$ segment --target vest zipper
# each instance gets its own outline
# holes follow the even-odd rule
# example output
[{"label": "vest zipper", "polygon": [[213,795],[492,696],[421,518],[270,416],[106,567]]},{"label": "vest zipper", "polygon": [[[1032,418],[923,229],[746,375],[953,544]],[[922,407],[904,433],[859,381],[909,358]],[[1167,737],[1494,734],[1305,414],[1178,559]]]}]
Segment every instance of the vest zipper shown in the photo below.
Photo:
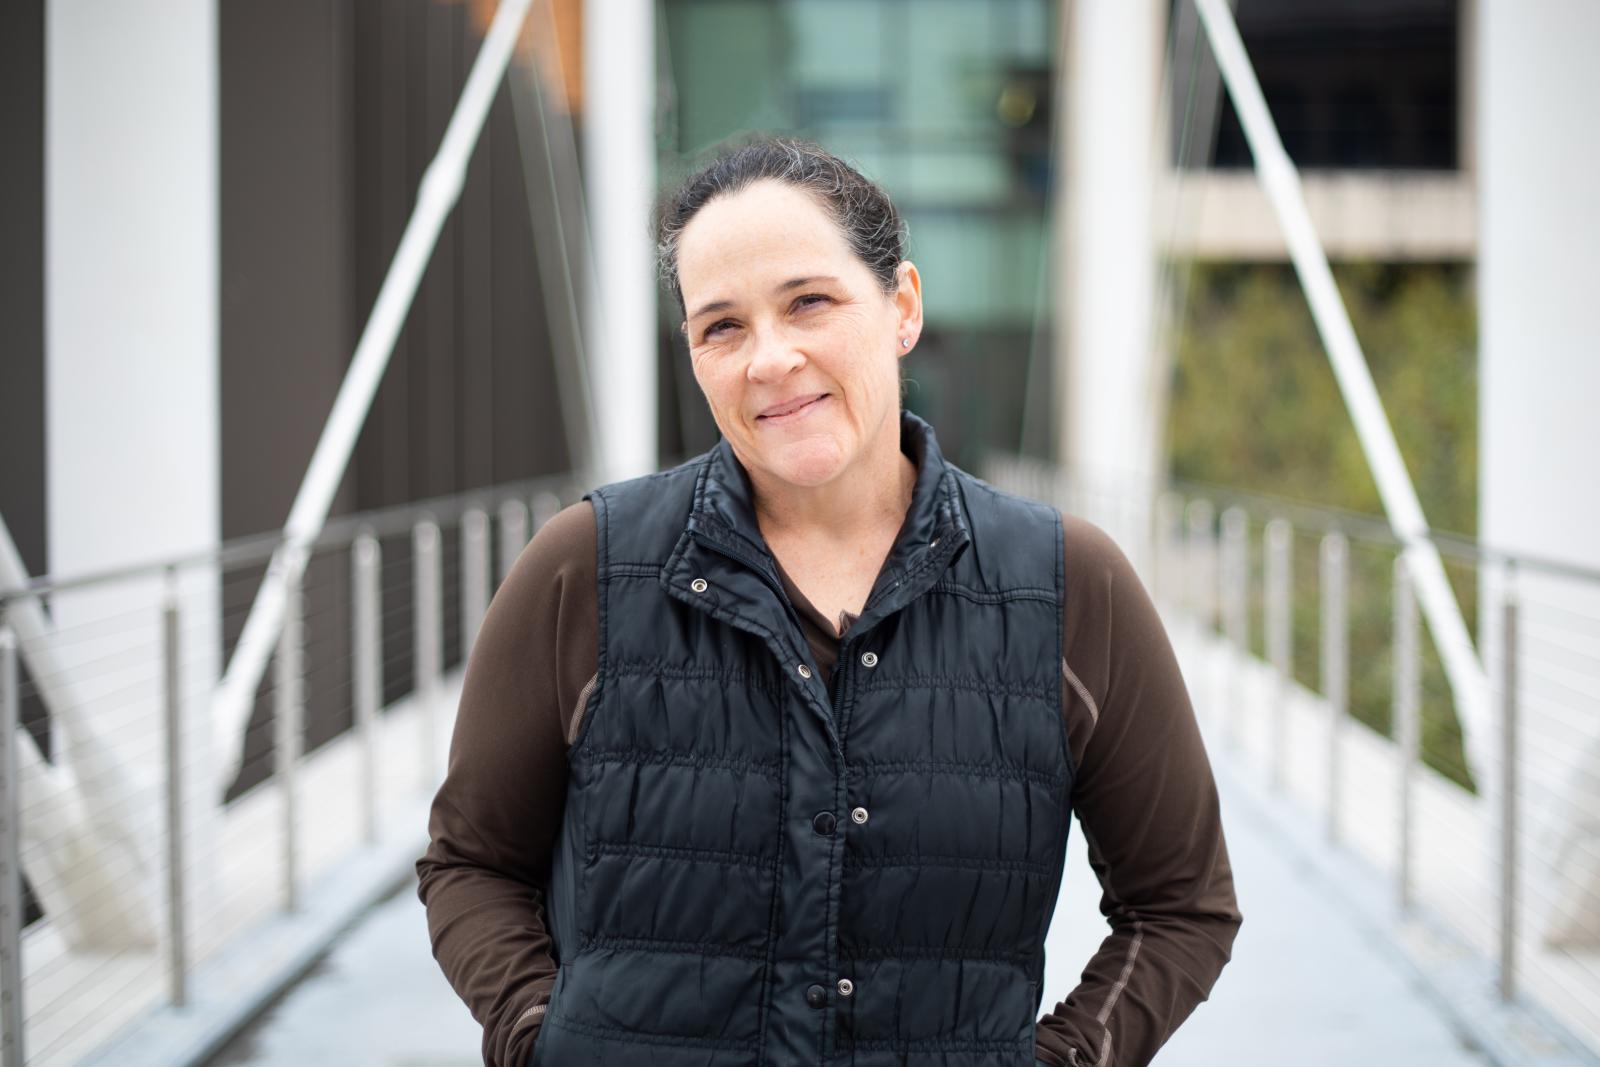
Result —
[{"label": "vest zipper", "polygon": [[830,707],[837,723],[838,699],[841,684],[840,678],[843,673],[847,659],[847,644],[842,639],[839,645],[839,654],[829,680],[828,695]]}]

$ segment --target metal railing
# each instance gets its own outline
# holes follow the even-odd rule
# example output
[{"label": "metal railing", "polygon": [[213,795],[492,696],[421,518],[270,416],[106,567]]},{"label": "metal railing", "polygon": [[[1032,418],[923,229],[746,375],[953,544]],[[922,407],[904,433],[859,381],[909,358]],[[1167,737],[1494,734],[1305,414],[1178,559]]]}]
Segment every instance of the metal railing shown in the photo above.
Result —
[{"label": "metal railing", "polygon": [[[310,546],[304,569],[289,582],[284,626],[274,648],[272,670],[255,689],[239,775],[220,796],[210,789],[217,761],[241,739],[211,735],[206,715],[231,643],[281,539],[244,538],[208,551],[93,575],[38,579],[0,594],[0,1011],[4,1065],[77,1063],[159,1009],[193,1002],[193,975],[276,916],[291,915],[314,901],[341,860],[388,837],[423,841],[424,825],[397,825],[388,817],[426,802],[443,776],[452,671],[464,664],[494,590],[540,525],[582,493],[572,478],[562,475],[331,519]],[[49,627],[32,648],[9,623],[24,608],[44,611]],[[41,678],[33,664],[65,675]],[[48,712],[39,694],[51,685]]]},{"label": "metal railing", "polygon": [[1533,1006],[1594,1055],[1600,1055],[1600,571],[1498,551],[1456,535],[1430,534],[1489,674],[1480,699],[1494,711],[1493,747],[1477,765],[1467,758],[1455,694],[1433,642],[1419,624],[1417,593],[1401,541],[1382,519],[1206,485],[1175,482],[1152,500],[1132,498],[1118,485],[1094,485],[1035,459],[992,457],[984,475],[1000,487],[1048,502],[1102,526],[1134,561],[1168,620],[1199,713],[1237,764],[1260,771],[1269,793],[1319,816],[1327,839],[1391,882],[1395,923],[1427,922],[1469,949],[1483,964],[1499,1001]]},{"label": "metal railing", "polygon": [[[195,791],[220,745],[197,722],[253,590],[278,546],[276,538],[242,539],[209,551],[94,575],[40,579],[0,595],[0,1013],[5,1065],[73,1063],[158,1007],[192,1000],[191,976],[271,918],[304,906],[339,860],[385,836],[385,814],[433,791],[442,773],[449,672],[464,662],[495,585],[537,529],[581,488],[561,476],[330,520],[312,546],[302,580],[293,583],[272,670],[255,692],[242,772],[223,798]],[[1270,789],[1319,813],[1328,839],[1392,879],[1396,917],[1437,916],[1494,968],[1497,996],[1539,1002],[1593,1049],[1600,1041],[1600,881],[1585,883],[1586,818],[1600,809],[1600,764],[1593,736],[1600,700],[1600,573],[1494,551],[1442,534],[1436,542],[1489,665],[1500,736],[1489,777],[1469,773],[1443,669],[1422,631],[1400,544],[1378,519],[1183,482],[1151,500],[1087,486],[1042,463],[1011,458],[991,463],[986,478],[1101,524],[1133,558],[1171,621],[1198,708],[1239,764],[1261,769]],[[68,677],[38,679],[6,617],[26,606],[49,614],[51,654],[36,659]],[[42,682],[73,698],[46,721],[38,695]],[[25,774],[23,752],[34,744],[50,759]]]}]

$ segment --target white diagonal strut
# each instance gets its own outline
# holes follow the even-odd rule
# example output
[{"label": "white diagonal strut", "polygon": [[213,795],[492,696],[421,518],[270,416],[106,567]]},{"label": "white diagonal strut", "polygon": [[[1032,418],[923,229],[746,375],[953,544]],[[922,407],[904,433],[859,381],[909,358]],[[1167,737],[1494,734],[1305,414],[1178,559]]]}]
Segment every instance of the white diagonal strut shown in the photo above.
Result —
[{"label": "white diagonal strut", "polygon": [[238,773],[253,698],[283,624],[286,586],[303,575],[310,545],[319,534],[443,224],[459,198],[470,158],[532,0],[501,0],[436,155],[421,178],[417,202],[364,329],[285,526],[283,544],[276,551],[246,621],[243,632],[214,697],[213,716],[219,751],[229,755],[218,763],[218,797]]},{"label": "white diagonal strut", "polygon": [[1232,10],[1224,0],[1194,0],[1251,150],[1258,176],[1284,230],[1287,245],[1389,519],[1403,545],[1402,553],[1451,686],[1466,743],[1466,754],[1476,780],[1484,783],[1490,745],[1486,676],[1457,601],[1449,585],[1412,482],[1401,455],[1349,317],[1333,279],[1327,258],[1311,221],[1296,168],[1283,147],[1237,29]]}]

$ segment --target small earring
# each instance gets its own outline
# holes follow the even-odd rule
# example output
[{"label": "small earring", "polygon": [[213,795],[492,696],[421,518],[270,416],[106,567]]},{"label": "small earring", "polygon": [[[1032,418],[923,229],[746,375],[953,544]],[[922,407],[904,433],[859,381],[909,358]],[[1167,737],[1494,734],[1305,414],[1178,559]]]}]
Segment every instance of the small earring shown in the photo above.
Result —
[{"label": "small earring", "polygon": [[902,347],[909,348],[911,343],[910,339],[902,337],[901,340]]}]

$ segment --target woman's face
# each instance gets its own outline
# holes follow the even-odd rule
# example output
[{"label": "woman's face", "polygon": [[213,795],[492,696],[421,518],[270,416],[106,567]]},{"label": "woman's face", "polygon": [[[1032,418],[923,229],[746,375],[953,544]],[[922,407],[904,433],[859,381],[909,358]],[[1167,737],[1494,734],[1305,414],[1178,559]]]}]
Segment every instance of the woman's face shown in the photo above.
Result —
[{"label": "woman's face", "polygon": [[764,180],[706,204],[680,234],[677,267],[687,315],[685,327],[694,374],[720,430],[747,469],[796,486],[819,486],[837,477],[891,436],[893,450],[899,449],[899,357],[909,350],[900,339],[915,343],[921,324],[920,278],[909,260],[899,264],[899,292],[887,297],[875,277],[851,250],[831,216],[808,194],[780,181]]}]

